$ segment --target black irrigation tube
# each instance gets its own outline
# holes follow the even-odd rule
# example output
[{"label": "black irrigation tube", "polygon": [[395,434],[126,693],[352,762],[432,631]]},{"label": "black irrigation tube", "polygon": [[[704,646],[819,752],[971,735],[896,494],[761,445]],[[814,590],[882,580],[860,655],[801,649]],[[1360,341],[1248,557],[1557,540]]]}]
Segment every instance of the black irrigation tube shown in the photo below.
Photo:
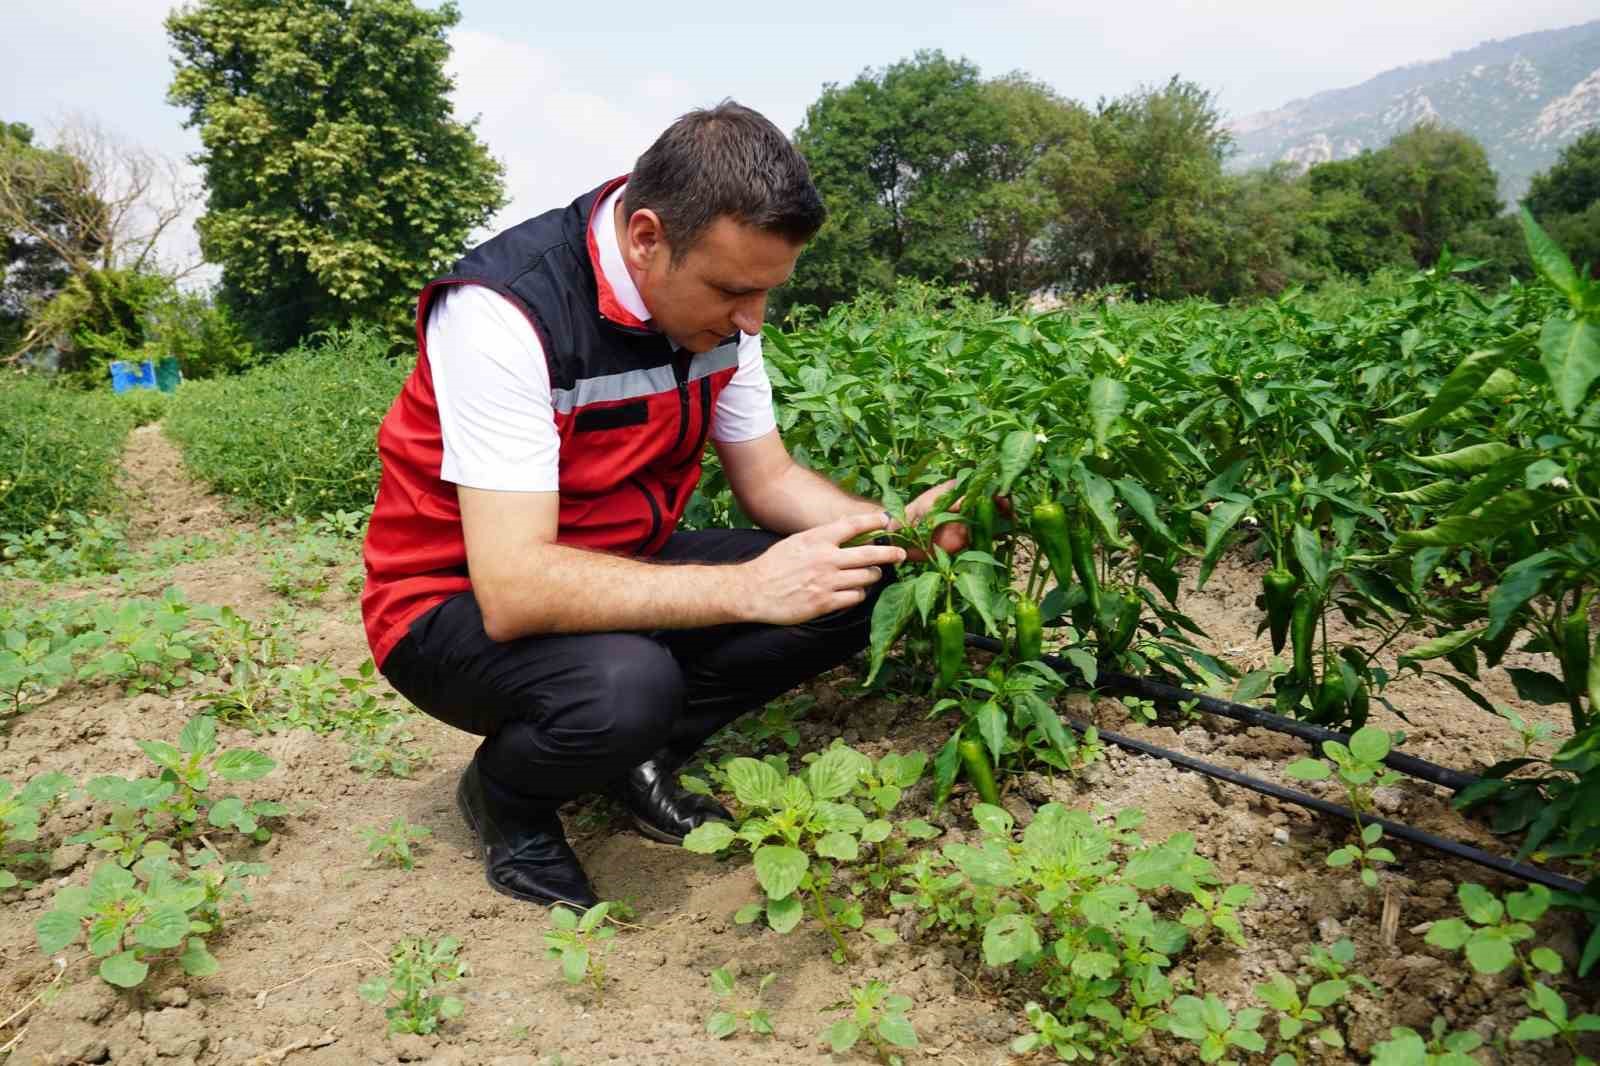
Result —
[{"label": "black irrigation tube", "polygon": [[[1099,738],[1122,748],[1167,761],[1177,766],[1327,815],[1359,823],[1377,824],[1391,837],[1432,849],[1522,880],[1556,890],[1582,895],[1585,887],[1582,882],[1533,866],[1504,858],[1452,839],[1442,837],[1375,815],[1360,817],[1349,808],[1260,778],[1165,749],[1131,737],[1103,729],[1097,729]],[[981,635],[969,634],[968,641],[972,646],[991,651],[999,650],[999,643]],[[1084,733],[1091,727],[1074,719],[1063,717],[1063,721],[1077,732]],[[1058,669],[1070,669],[1070,665],[1048,654],[1042,660]]]},{"label": "black irrigation tube", "polygon": [[[1192,692],[1178,687],[1114,672],[1100,674],[1098,687],[1112,693],[1129,693],[1159,702],[1173,704],[1186,700],[1195,700],[1200,710],[1296,737],[1314,743],[1332,740],[1349,745],[1349,734],[1302,722],[1245,705]],[[1384,760],[1387,765],[1398,772],[1457,791],[1479,780],[1477,775],[1442,766],[1401,752],[1393,752]],[[1069,664],[1052,662],[1058,670]]]}]

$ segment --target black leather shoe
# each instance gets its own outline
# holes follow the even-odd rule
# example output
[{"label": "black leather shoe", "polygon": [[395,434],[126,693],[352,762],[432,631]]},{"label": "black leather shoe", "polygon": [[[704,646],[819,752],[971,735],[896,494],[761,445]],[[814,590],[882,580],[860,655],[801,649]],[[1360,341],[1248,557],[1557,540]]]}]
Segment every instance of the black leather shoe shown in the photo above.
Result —
[{"label": "black leather shoe", "polygon": [[476,838],[484,859],[487,882],[497,891],[520,900],[548,905],[562,902],[584,910],[600,902],[567,839],[554,808],[513,813],[501,809],[486,793],[474,759],[463,774],[457,788],[458,807]]},{"label": "black leather shoe", "polygon": [[638,831],[650,838],[664,843],[681,844],[686,834],[708,820],[733,821],[733,817],[722,805],[712,798],[687,792],[677,785],[676,774],[680,761],[664,750],[630,770],[612,792],[627,808]]}]

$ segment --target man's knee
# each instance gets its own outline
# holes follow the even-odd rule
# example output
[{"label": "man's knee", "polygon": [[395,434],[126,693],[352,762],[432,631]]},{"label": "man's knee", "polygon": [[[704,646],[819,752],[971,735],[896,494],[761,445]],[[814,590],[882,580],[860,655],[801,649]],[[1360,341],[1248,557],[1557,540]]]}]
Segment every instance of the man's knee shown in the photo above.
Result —
[{"label": "man's knee", "polygon": [[686,683],[678,663],[666,648],[649,638],[619,635],[616,640],[608,641],[593,661],[587,665],[582,683],[587,687],[586,701],[592,707],[591,719],[609,734],[609,746],[622,750],[652,751],[662,743],[683,706]]}]

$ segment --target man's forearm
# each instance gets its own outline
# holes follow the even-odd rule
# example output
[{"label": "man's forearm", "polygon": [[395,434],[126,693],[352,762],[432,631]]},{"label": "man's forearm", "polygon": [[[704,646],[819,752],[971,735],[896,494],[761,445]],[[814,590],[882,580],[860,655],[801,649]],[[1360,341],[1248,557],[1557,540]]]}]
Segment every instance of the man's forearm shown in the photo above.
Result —
[{"label": "man's forearm", "polygon": [[743,621],[733,565],[659,564],[546,542],[530,550],[520,574],[491,589],[475,588],[490,639],[504,641],[538,633],[598,632],[700,627]]},{"label": "man's forearm", "polygon": [[785,535],[795,533],[850,515],[882,510],[882,504],[850,494],[831,481],[792,460],[779,476],[763,484],[757,492],[748,492],[738,501],[750,518],[763,528]]}]

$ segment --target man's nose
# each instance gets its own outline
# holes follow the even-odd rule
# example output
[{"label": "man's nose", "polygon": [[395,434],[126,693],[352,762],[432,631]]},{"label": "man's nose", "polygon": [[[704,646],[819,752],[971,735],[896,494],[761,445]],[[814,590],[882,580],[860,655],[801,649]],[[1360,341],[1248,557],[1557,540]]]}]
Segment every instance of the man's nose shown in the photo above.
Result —
[{"label": "man's nose", "polygon": [[763,296],[740,304],[731,317],[736,328],[749,335],[759,334],[764,319],[765,297]]}]

